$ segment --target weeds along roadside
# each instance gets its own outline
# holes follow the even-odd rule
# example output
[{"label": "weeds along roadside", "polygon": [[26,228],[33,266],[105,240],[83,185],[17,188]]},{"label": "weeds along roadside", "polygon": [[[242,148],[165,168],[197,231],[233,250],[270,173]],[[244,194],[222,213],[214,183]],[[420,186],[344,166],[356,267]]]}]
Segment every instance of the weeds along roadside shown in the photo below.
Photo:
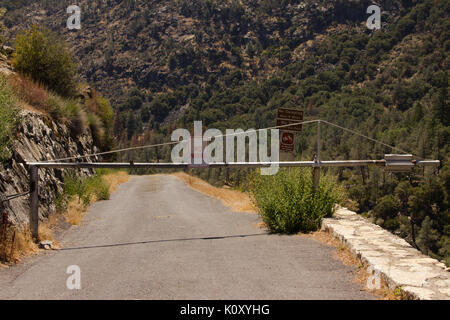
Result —
[{"label": "weeds along roadside", "polygon": [[90,204],[97,201],[105,200],[109,200],[110,195],[119,184],[126,182],[129,178],[127,171],[107,169],[97,169],[95,175],[87,178],[80,178],[69,172],[64,177],[64,191],[56,197],[57,212],[62,213],[70,224],[75,225],[79,225],[87,211]]},{"label": "weeds along roadside", "polygon": [[[53,241],[53,246],[57,248],[59,245],[54,238],[54,231],[62,222],[66,222],[72,225],[80,225],[89,208],[89,205],[97,201],[108,200],[111,194],[117,186],[128,181],[129,177],[128,172],[120,170],[98,169],[95,175],[84,178],[80,178],[69,172],[64,177],[64,188],[62,193],[56,196],[55,202],[58,210],[39,225],[39,241],[48,240]],[[37,253],[39,250],[38,246],[33,240],[27,226],[14,226],[9,220],[5,213],[0,217],[3,219],[0,225],[0,265],[13,264],[21,261],[22,258]]]}]

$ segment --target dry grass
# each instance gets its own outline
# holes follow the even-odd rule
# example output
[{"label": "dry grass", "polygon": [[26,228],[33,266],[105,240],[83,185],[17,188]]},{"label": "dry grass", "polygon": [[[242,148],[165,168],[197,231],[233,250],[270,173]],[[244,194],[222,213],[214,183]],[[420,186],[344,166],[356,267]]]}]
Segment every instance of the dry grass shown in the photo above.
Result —
[{"label": "dry grass", "polygon": [[[66,221],[72,225],[80,225],[85,215],[87,214],[88,206],[84,205],[82,202],[77,199],[73,199],[68,203],[66,212],[63,213],[64,217],[65,217]],[[90,203],[94,202],[93,196]]]},{"label": "dry grass", "polygon": [[35,244],[30,233],[25,231],[21,231],[23,232],[16,232],[16,235],[14,243],[14,249],[12,253],[12,257],[13,262],[17,262],[21,260],[20,259],[35,253],[39,250],[37,244]]},{"label": "dry grass", "polygon": [[26,78],[19,75],[15,75],[10,77],[10,81],[15,90],[19,95],[21,99],[30,105],[41,110],[47,111],[48,107],[47,102],[49,95],[47,90],[42,86],[29,79]]},{"label": "dry grass", "polygon": [[6,267],[10,264],[18,263],[23,258],[39,251],[38,246],[34,242],[29,231],[24,231],[28,229],[16,229],[11,227],[6,230],[6,234],[2,240],[0,246],[0,267]]},{"label": "dry grass", "polygon": [[258,222],[256,226],[261,229],[268,229],[267,225],[265,224],[267,223],[262,222]]},{"label": "dry grass", "polygon": [[128,173],[124,171],[120,171],[111,174],[107,174],[101,177],[109,186],[109,192],[111,193],[115,192],[116,188],[121,184],[128,182],[130,177]]},{"label": "dry grass", "polygon": [[[11,227],[7,229],[4,237],[4,241],[0,241],[0,267],[8,267],[9,264],[19,263],[24,258],[41,251],[38,246],[33,240],[29,232],[27,227],[22,230]],[[53,242],[52,247],[58,249],[59,245],[53,235],[54,229],[58,227],[61,223],[64,220],[73,225],[80,225],[88,210],[87,206],[77,199],[73,199],[68,202],[66,213],[52,215],[44,222],[39,224],[39,241],[48,240]],[[117,186],[128,181],[129,177],[127,173],[121,171],[102,176],[105,182],[109,184],[110,193],[114,192]],[[92,197],[90,204],[96,201],[95,197]]]},{"label": "dry grass", "polygon": [[54,226],[58,225],[63,218],[59,215],[51,215],[47,220],[46,222],[42,223],[39,224],[39,240],[42,241],[47,240],[51,241],[55,244],[57,243],[56,242],[53,236],[53,230],[52,230]]},{"label": "dry grass", "polygon": [[381,300],[401,300],[402,296],[389,288],[382,276],[380,281],[381,287],[380,289],[369,289],[367,285],[369,278],[371,275],[368,271],[368,266],[352,254],[348,247],[344,245],[341,241],[336,238],[329,233],[324,231],[320,231],[308,234],[299,234],[300,237],[306,237],[332,247],[336,248],[335,258],[347,266],[355,266],[357,269],[355,277],[355,282],[363,285],[365,290],[376,296]]},{"label": "dry grass", "polygon": [[221,200],[224,205],[230,208],[234,212],[256,213],[257,211],[252,202],[250,196],[242,192],[234,190],[223,188],[218,188],[213,186],[201,179],[187,174],[183,172],[173,173],[173,175],[185,182],[191,188],[211,197]]},{"label": "dry grass", "polygon": [[23,109],[34,112],[35,113],[42,114],[48,116],[50,115],[46,112],[42,110],[36,108],[27,103],[23,102],[22,105]]},{"label": "dry grass", "polygon": [[[35,254],[40,251],[38,246],[33,239],[27,227],[20,229],[11,226],[7,233],[8,235],[0,247],[0,260],[1,260],[9,264],[19,263],[25,257]],[[46,220],[48,221],[39,224],[39,241],[47,240],[52,241],[52,248],[59,248],[59,245],[53,236],[53,228],[64,218],[59,215],[52,215]]]},{"label": "dry grass", "polygon": [[[80,225],[84,217],[87,213],[89,205],[85,205],[78,199],[73,199],[68,203],[66,212],[64,214],[67,222],[73,225]],[[129,176],[127,172],[123,171],[119,171],[113,173],[102,175],[103,180],[109,187],[109,194],[113,193],[119,185],[129,181]],[[89,204],[95,203],[98,199],[94,196],[91,196]]]}]

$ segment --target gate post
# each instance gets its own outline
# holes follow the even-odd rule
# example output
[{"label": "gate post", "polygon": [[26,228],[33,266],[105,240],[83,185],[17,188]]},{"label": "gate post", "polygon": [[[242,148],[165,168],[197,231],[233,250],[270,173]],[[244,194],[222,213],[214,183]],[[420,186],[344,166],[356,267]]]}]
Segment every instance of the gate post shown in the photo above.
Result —
[{"label": "gate post", "polygon": [[317,167],[313,168],[313,181],[314,191],[317,191],[319,187],[320,183],[320,174],[321,170],[320,167]]},{"label": "gate post", "polygon": [[31,234],[34,240],[38,242],[39,236],[38,232],[39,216],[39,197],[38,199],[39,191],[39,183],[38,166],[30,166],[29,170],[30,178],[30,214],[29,218],[30,222],[30,228]]},{"label": "gate post", "polygon": [[321,122],[320,120],[316,123],[318,124],[317,141],[316,162],[316,167],[313,168],[313,181],[314,191],[318,190],[320,182],[321,162],[320,154],[321,150]]}]

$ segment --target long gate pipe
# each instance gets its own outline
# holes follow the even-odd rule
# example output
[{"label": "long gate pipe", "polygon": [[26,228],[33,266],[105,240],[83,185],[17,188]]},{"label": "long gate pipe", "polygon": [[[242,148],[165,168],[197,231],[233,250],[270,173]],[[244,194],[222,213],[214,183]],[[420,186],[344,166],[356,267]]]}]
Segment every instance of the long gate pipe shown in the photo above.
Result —
[{"label": "long gate pipe", "polygon": [[[346,160],[324,161],[317,161],[299,161],[277,162],[253,162],[216,163],[201,165],[192,165],[184,163],[101,163],[81,162],[75,163],[37,162],[27,162],[30,178],[30,231],[33,238],[37,241],[39,238],[39,233],[38,229],[39,225],[39,169],[81,169],[85,168],[90,169],[100,168],[119,169],[135,168],[152,169],[177,169],[200,168],[265,168],[273,166],[277,166],[282,168],[289,167],[309,167],[320,170],[321,167],[352,167],[373,166],[386,167],[386,160]],[[440,166],[440,160],[424,160],[422,161],[412,161],[416,166]]]}]

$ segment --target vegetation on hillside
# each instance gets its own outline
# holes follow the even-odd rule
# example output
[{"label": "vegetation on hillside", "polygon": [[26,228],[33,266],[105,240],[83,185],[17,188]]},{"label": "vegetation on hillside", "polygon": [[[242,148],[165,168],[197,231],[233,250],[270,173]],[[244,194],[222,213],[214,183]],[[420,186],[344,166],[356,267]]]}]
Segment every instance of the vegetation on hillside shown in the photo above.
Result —
[{"label": "vegetation on hillside", "polygon": [[3,33],[5,29],[5,27],[2,21],[1,20],[4,16],[6,12],[6,9],[2,8],[0,8],[0,46],[3,46],[3,44],[5,40],[4,36],[3,38]]},{"label": "vegetation on hillside", "polygon": [[15,50],[13,57],[13,66],[21,73],[62,96],[69,97],[74,95],[76,88],[76,82],[77,66],[71,53],[63,41],[58,41],[56,35],[46,30],[40,30],[35,26],[16,37]]},{"label": "vegetation on hillside", "polygon": [[[15,105],[26,104],[49,115],[55,122],[67,121],[71,130],[72,137],[76,137],[84,133],[89,129],[97,146],[104,150],[111,148],[113,141],[111,134],[112,130],[114,113],[108,99],[104,98],[99,92],[77,81],[76,63],[73,55],[64,42],[49,30],[33,27],[18,36],[13,57],[13,64],[19,73],[7,77],[2,75],[0,83],[1,96],[0,101],[2,127],[2,137],[1,142],[2,150],[5,150],[13,136]],[[5,151],[1,151],[4,160],[11,155]]]},{"label": "vegetation on hillside", "polygon": [[17,114],[18,114],[17,102],[16,98],[13,93],[11,88],[7,82],[4,76],[0,74],[0,163],[10,158],[11,152],[10,148],[14,137],[15,137],[15,127],[17,123],[18,118]]}]

